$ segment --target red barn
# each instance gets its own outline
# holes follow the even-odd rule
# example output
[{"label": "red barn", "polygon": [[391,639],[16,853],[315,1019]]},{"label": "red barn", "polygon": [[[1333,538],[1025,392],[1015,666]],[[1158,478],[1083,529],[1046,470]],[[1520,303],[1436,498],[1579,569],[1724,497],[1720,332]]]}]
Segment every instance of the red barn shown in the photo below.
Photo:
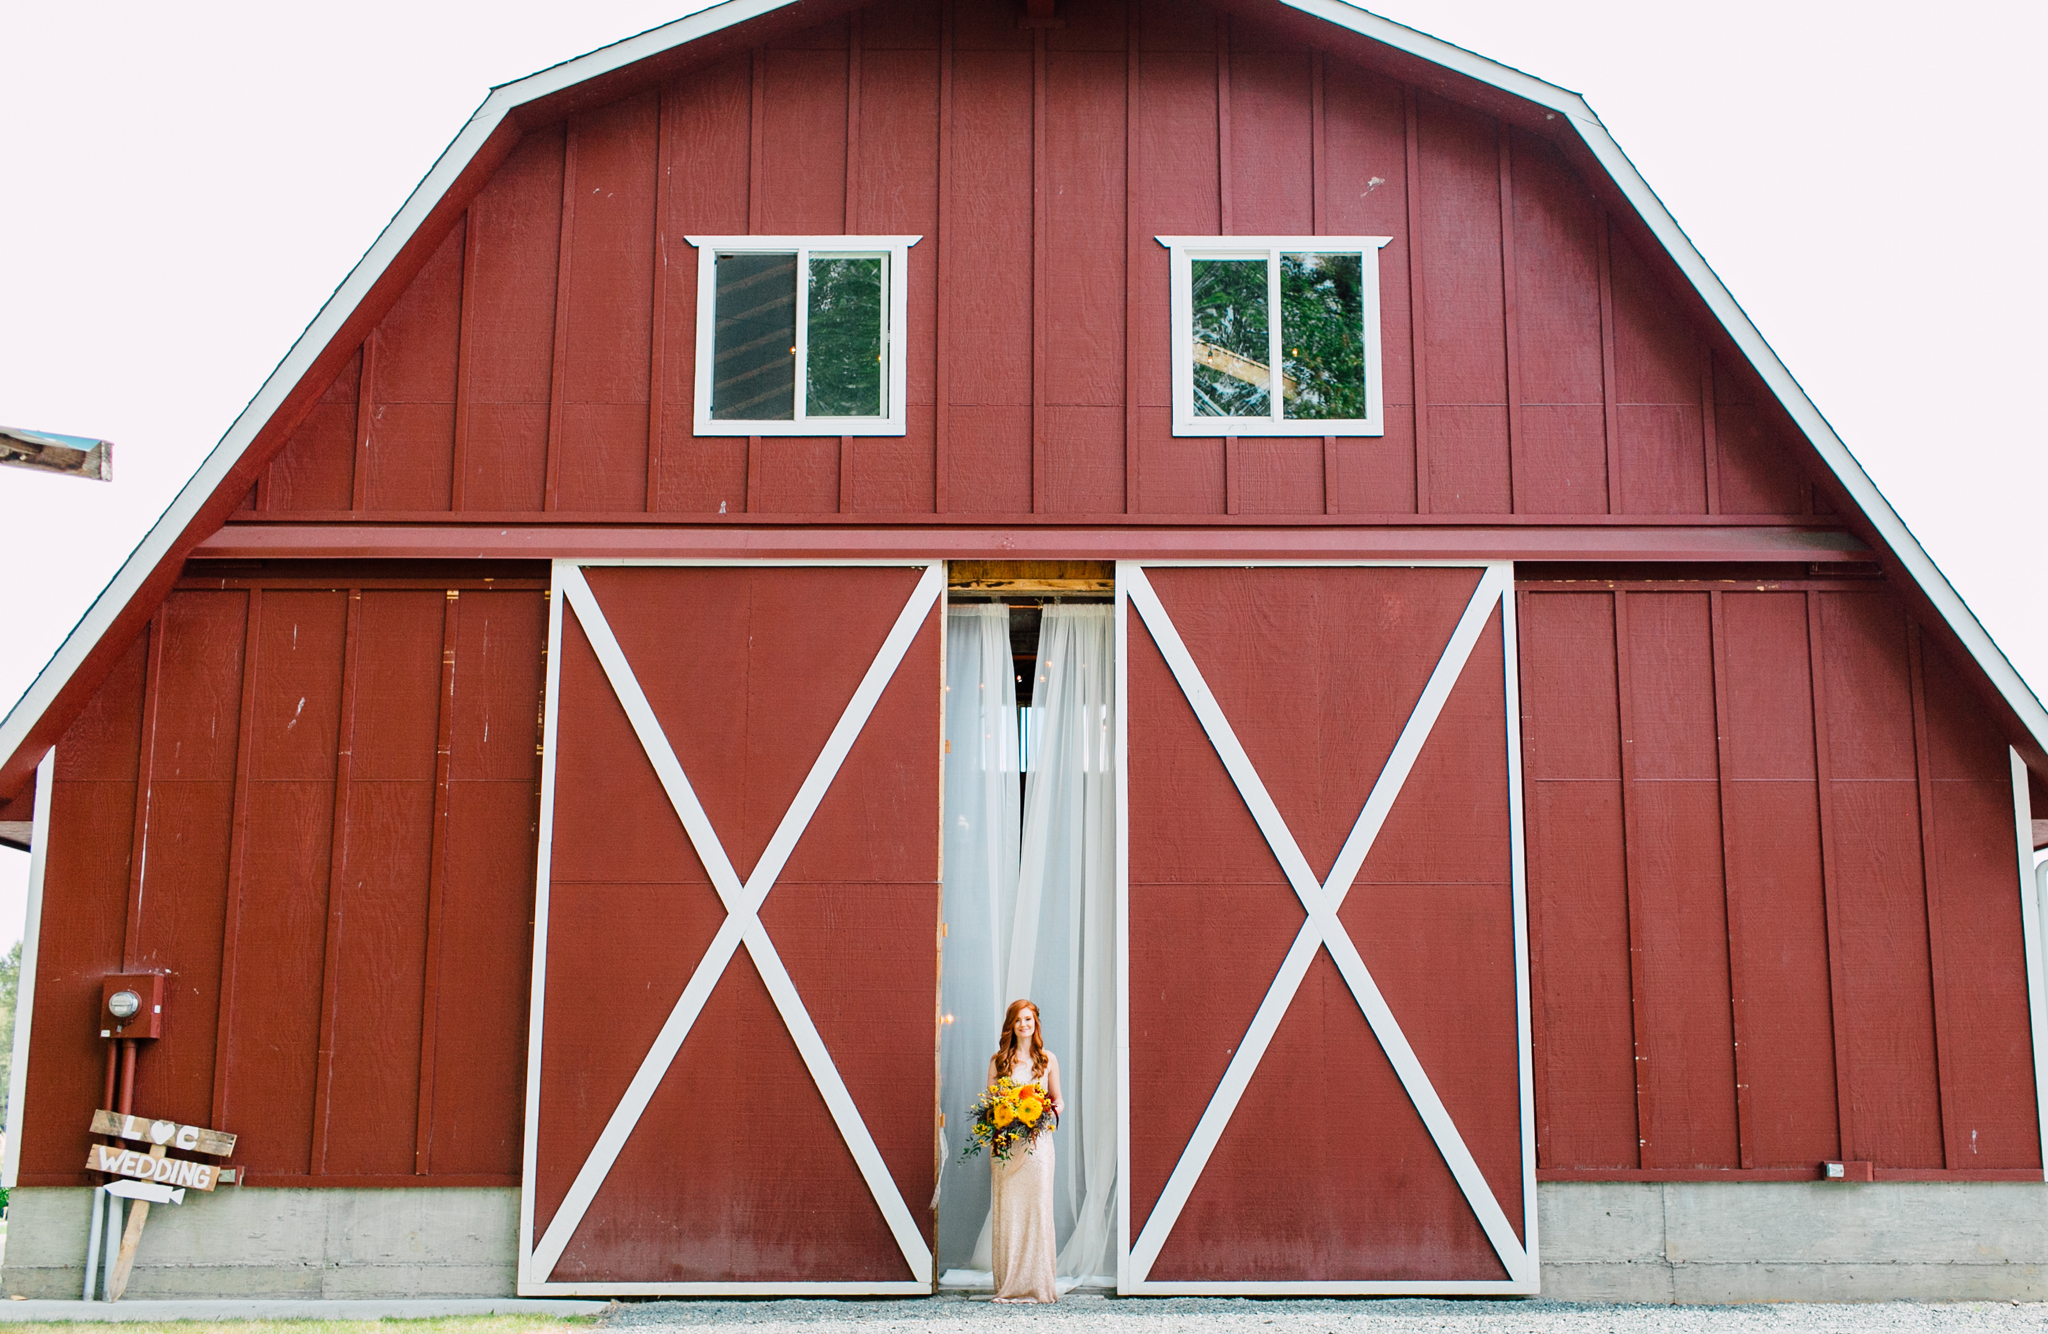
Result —
[{"label": "red barn", "polygon": [[[7,1291],[75,1295],[108,1203],[87,1163],[96,1108],[233,1133],[239,1184],[156,1211],[136,1254],[135,1295],[918,1293],[986,1281],[987,1168],[960,1160],[963,1115],[1008,999],[1037,998],[1070,1083],[1057,1186],[1062,1275],[1128,1293],[1536,1293],[1640,1299],[2043,1295],[2044,976],[2029,821],[2048,806],[2048,717],[1578,96],[1332,0],[731,1],[493,92],[0,729],[0,822],[31,823],[35,865],[6,1155],[16,1224]],[[162,1010],[110,1018],[110,976]]]}]

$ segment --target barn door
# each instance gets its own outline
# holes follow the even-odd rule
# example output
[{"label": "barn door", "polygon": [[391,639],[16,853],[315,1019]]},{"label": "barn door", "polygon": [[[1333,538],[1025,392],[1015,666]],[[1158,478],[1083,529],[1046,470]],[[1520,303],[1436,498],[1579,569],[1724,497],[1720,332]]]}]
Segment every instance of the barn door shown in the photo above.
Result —
[{"label": "barn door", "polygon": [[1534,1159],[1510,567],[1155,566],[1121,563],[1118,574],[1124,849],[1124,1100],[1121,1290],[1128,1292],[1533,1293],[1537,1285]]},{"label": "barn door", "polygon": [[519,1273],[521,1293],[924,1292],[930,1289],[936,1045],[942,566],[609,566],[556,562],[552,606]]}]

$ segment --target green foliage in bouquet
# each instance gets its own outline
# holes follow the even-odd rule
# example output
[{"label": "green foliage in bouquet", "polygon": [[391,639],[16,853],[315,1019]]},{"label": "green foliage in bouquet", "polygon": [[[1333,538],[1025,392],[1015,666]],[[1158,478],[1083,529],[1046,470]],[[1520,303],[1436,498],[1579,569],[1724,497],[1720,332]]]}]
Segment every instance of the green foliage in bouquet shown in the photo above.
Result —
[{"label": "green foliage in bouquet", "polygon": [[1005,1076],[986,1089],[973,1108],[973,1120],[962,1156],[963,1163],[987,1148],[995,1160],[1005,1162],[1021,1145],[1027,1152],[1039,1133],[1050,1131],[1056,1125],[1057,1115],[1045,1090],[1035,1083],[1019,1084]]}]

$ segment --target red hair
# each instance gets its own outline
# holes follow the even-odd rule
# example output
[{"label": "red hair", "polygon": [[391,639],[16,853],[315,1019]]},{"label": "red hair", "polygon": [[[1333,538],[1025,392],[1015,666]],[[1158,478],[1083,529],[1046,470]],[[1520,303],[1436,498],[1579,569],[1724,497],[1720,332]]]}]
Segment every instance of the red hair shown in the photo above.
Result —
[{"label": "red hair", "polygon": [[1043,1042],[1043,1020],[1038,1007],[1026,998],[1012,1002],[1006,1013],[1002,1032],[994,1059],[998,1077],[1011,1077],[1016,1061],[1018,1042],[1015,1026],[1019,1014],[1026,1009],[1030,1010],[1035,1021],[1031,1041],[1032,1076],[1035,1081],[1044,1075],[1048,1066],[1048,1059]]}]

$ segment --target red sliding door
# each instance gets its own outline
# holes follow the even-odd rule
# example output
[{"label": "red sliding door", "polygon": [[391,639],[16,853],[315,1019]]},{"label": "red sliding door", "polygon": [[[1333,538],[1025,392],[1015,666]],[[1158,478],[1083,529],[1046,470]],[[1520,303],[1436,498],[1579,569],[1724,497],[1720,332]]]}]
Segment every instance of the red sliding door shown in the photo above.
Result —
[{"label": "red sliding door", "polygon": [[604,566],[557,562],[554,580],[520,1263],[521,1293],[928,1292],[934,1150],[941,690],[940,566]]},{"label": "red sliding door", "polygon": [[1122,1290],[1129,1292],[1535,1292],[1537,1276],[1527,1006],[1509,566],[1151,566],[1123,563],[1118,570],[1125,798],[1125,1104]]}]

